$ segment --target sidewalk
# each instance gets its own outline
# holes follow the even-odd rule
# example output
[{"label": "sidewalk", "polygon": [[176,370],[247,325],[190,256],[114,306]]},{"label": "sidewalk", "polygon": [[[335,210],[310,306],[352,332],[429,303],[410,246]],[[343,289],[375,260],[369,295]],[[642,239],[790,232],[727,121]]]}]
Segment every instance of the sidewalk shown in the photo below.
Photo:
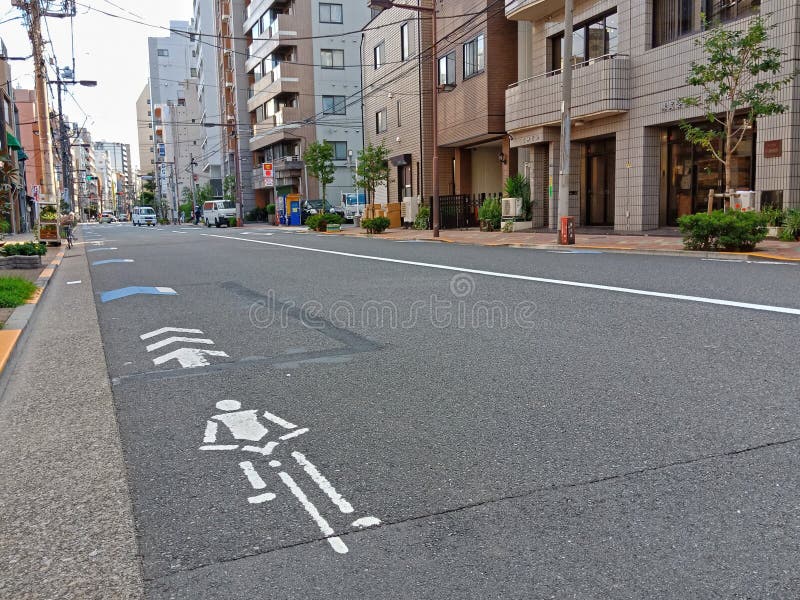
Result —
[{"label": "sidewalk", "polygon": [[[576,244],[572,246],[559,246],[555,232],[517,232],[513,233],[493,232],[482,232],[475,229],[470,230],[441,230],[439,241],[444,242],[488,246],[501,246],[547,250],[598,250],[602,251],[652,255],[675,255],[702,258],[709,256],[723,258],[728,256],[787,261],[800,261],[800,242],[782,242],[771,238],[760,243],[756,251],[743,253],[733,252],[700,252],[684,250],[681,237],[658,235],[626,235],[577,233]],[[431,230],[390,229],[376,238],[399,241],[434,241]],[[362,228],[346,227],[338,232],[330,232],[330,235],[339,235],[368,236]]]}]

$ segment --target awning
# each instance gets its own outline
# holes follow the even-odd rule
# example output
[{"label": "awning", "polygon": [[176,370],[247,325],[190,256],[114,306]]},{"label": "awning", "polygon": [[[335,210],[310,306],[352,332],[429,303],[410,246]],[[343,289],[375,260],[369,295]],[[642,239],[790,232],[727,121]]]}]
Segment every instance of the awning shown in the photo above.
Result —
[{"label": "awning", "polygon": [[11,132],[6,131],[6,134],[8,146],[12,149],[18,149],[16,150],[22,149],[22,146],[15,136],[10,133]]},{"label": "awning", "polygon": [[390,157],[389,161],[391,165],[396,166],[401,166],[410,165],[412,160],[411,154],[403,154],[396,156]]},{"label": "awning", "polygon": [[17,150],[18,160],[20,161],[24,161],[28,160],[29,156],[25,153],[24,149],[21,148]]}]

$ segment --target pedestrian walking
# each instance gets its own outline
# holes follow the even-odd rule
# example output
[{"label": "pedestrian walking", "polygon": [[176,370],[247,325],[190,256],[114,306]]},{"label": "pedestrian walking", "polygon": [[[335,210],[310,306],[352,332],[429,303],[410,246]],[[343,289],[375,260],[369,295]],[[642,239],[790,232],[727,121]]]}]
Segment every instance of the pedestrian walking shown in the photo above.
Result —
[{"label": "pedestrian walking", "polygon": [[194,224],[197,225],[199,224],[201,216],[201,211],[200,206],[196,206],[194,211],[194,215],[195,219]]}]

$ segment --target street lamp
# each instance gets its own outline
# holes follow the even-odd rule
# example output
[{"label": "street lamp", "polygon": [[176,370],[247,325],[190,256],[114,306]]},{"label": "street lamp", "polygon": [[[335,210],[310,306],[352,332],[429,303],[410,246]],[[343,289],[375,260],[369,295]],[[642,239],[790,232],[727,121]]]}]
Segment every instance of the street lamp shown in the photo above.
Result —
[{"label": "street lamp", "polygon": [[438,76],[437,53],[437,20],[435,0],[432,8],[398,3],[391,0],[369,0],[369,8],[388,9],[393,7],[431,14],[432,18],[432,70],[433,78],[432,83],[433,161],[432,169],[433,173],[433,194],[432,205],[433,237],[438,239],[440,230],[439,199],[438,131]]}]

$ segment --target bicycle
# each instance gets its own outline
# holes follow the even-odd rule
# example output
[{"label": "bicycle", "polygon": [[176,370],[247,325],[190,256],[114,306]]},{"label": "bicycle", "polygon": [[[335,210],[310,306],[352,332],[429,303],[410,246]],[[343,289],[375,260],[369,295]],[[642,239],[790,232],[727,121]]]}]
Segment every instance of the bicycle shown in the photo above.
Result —
[{"label": "bicycle", "polygon": [[73,230],[72,226],[67,225],[66,227],[65,225],[65,231],[68,248],[68,249],[72,249],[74,240],[73,231]]}]

